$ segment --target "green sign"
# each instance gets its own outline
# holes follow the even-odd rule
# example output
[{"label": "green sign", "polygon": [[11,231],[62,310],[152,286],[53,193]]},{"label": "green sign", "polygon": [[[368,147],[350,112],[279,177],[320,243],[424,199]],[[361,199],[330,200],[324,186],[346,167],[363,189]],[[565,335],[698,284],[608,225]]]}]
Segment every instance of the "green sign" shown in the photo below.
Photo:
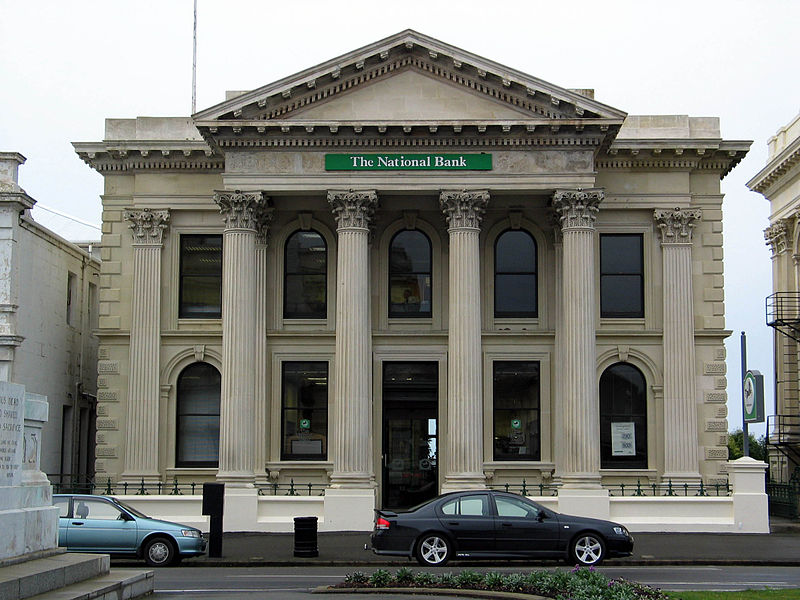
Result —
[{"label": "green sign", "polygon": [[743,384],[743,405],[744,421],[747,423],[759,423],[764,422],[764,395],[763,376],[759,371],[753,370],[748,370],[745,376]]},{"label": "green sign", "polygon": [[516,430],[521,429],[522,424],[520,419],[512,419],[511,424],[511,428]]},{"label": "green sign", "polygon": [[479,154],[325,154],[325,171],[403,171],[426,170],[492,170],[492,154]]},{"label": "green sign", "polygon": [[309,419],[301,419],[300,422],[300,427],[302,430],[306,430],[310,429],[310,424],[311,424]]}]

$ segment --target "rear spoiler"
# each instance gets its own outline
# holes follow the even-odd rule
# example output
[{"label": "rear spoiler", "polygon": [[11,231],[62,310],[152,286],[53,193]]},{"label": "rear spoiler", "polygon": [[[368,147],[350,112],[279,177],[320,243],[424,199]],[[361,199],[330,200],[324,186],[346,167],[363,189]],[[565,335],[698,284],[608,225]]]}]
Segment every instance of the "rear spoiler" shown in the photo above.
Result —
[{"label": "rear spoiler", "polygon": [[388,510],[382,509],[374,509],[374,510],[376,517],[381,516],[389,518],[396,517],[398,516],[396,512]]}]

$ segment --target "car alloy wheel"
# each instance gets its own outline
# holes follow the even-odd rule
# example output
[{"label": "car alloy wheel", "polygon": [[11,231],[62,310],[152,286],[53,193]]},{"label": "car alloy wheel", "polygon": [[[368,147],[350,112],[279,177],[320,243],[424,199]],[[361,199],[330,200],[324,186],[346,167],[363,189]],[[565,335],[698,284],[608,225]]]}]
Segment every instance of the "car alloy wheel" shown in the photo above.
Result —
[{"label": "car alloy wheel", "polygon": [[592,534],[583,534],[574,541],[572,547],[572,557],[578,564],[585,565],[595,565],[602,561],[605,551],[603,540],[599,536]]},{"label": "car alloy wheel", "polygon": [[175,556],[175,552],[171,543],[167,540],[163,538],[154,538],[146,543],[144,555],[146,562],[151,566],[166,566],[172,563]]},{"label": "car alloy wheel", "polygon": [[439,535],[431,534],[422,538],[418,544],[417,553],[418,562],[423,565],[434,566],[442,566],[450,559],[450,547],[448,541]]}]

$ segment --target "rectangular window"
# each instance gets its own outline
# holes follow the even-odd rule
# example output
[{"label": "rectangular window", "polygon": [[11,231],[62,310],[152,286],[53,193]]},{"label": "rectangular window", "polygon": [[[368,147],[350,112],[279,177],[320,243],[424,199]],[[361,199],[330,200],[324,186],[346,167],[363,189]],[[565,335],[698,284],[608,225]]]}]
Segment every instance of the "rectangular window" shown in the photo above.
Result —
[{"label": "rectangular window", "polygon": [[66,308],[66,323],[75,326],[76,314],[76,309],[78,301],[77,279],[77,275],[70,272],[68,272]]},{"label": "rectangular window", "polygon": [[644,301],[643,236],[639,234],[600,234],[600,286],[601,318],[644,318]]},{"label": "rectangular window", "polygon": [[180,240],[180,297],[179,318],[196,318],[217,319],[221,318],[222,276],[222,235],[181,235]]},{"label": "rectangular window", "polygon": [[493,367],[494,429],[494,460],[540,460],[541,437],[540,432],[540,363],[536,361],[494,361]]},{"label": "rectangular window", "polygon": [[320,361],[312,362],[284,362],[282,366],[282,443],[281,460],[327,460],[328,408],[328,363]]}]

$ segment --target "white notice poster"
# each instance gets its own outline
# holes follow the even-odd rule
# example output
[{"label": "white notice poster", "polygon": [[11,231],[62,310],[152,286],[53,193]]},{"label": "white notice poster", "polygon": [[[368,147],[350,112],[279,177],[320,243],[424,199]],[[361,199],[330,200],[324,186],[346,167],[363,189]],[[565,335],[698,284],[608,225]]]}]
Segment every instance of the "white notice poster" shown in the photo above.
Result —
[{"label": "white notice poster", "polygon": [[632,422],[611,422],[611,429],[612,456],[633,456],[636,454],[635,445],[635,424]]}]

